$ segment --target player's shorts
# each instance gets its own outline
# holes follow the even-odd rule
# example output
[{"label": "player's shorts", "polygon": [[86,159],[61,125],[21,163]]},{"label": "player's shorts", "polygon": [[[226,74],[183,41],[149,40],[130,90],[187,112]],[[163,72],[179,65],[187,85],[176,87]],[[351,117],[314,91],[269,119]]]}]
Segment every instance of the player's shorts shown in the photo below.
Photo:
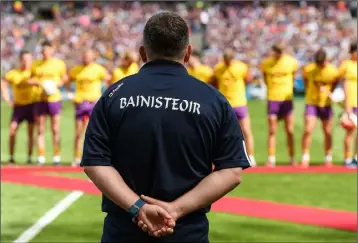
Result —
[{"label": "player's shorts", "polygon": [[76,105],[76,109],[75,114],[76,120],[82,120],[86,117],[88,117],[90,116],[93,109],[95,105],[95,103],[94,102],[84,101],[84,102],[77,104]]},{"label": "player's shorts", "polygon": [[247,117],[248,115],[248,111],[247,106],[242,106],[238,107],[233,107],[233,109],[235,113],[238,120],[241,120]]},{"label": "player's shorts", "polygon": [[291,100],[281,101],[271,101],[269,100],[267,104],[267,111],[268,115],[274,115],[278,117],[280,119],[285,117],[291,114],[293,110],[293,103]]},{"label": "player's shorts", "polygon": [[36,116],[44,115],[48,115],[53,116],[60,114],[62,109],[62,105],[61,101],[53,102],[48,102],[44,101],[46,102],[39,102],[34,105],[35,107],[35,112]]},{"label": "player's shorts", "polygon": [[[148,233],[143,232],[136,224],[132,222],[131,217],[122,217],[111,214],[108,214],[105,218],[103,227],[103,231],[101,241],[102,243],[115,242],[158,242],[158,239],[148,235]],[[174,234],[166,236],[160,238],[160,242],[164,243],[177,242],[188,242],[209,243],[208,232],[209,234],[209,223],[204,213],[203,215],[185,217],[180,219],[176,222],[175,230]]]},{"label": "player's shorts", "polygon": [[354,114],[358,115],[358,107],[353,107],[352,110]]},{"label": "player's shorts", "polygon": [[13,109],[13,112],[11,121],[14,122],[21,123],[22,121],[26,121],[30,124],[33,124],[35,120],[34,108],[34,104],[31,104],[27,105],[15,105]]},{"label": "player's shorts", "polygon": [[321,120],[328,120],[333,116],[333,112],[331,107],[329,106],[325,107],[321,107],[309,104],[306,104],[305,111],[305,116],[313,116],[317,117]]}]

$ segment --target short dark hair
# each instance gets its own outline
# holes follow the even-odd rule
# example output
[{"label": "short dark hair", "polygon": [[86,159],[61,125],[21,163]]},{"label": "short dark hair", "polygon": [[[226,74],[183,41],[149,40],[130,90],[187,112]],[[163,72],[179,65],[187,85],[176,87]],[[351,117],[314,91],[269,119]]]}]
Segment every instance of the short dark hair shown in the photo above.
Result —
[{"label": "short dark hair", "polygon": [[352,43],[350,46],[349,53],[351,54],[355,52],[357,52],[357,43]]},{"label": "short dark hair", "polygon": [[171,12],[161,12],[152,16],[147,22],[144,28],[143,37],[143,43],[149,56],[163,57],[174,58],[182,58],[185,54],[185,49],[189,43],[189,31],[187,23],[180,16],[175,13]]},{"label": "short dark hair", "polygon": [[280,55],[283,53],[283,48],[284,50],[283,46],[279,45],[280,44],[276,44],[272,46],[272,50]]},{"label": "short dark hair", "polygon": [[20,59],[21,58],[25,55],[28,54],[32,54],[30,52],[26,50],[22,50],[19,55]]},{"label": "short dark hair", "polygon": [[327,55],[324,49],[322,49],[322,48],[318,50],[315,54],[314,58],[316,63],[318,64],[322,64],[326,59]]},{"label": "short dark hair", "polygon": [[52,45],[50,41],[46,40],[42,43],[42,47],[52,47]]}]

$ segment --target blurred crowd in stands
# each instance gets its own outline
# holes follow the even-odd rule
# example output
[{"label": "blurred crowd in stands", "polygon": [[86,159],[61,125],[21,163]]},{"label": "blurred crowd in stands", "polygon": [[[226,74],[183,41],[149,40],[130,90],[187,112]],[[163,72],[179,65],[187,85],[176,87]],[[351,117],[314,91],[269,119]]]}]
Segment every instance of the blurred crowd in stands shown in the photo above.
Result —
[{"label": "blurred crowd in stands", "polygon": [[44,39],[50,40],[57,50],[57,57],[64,59],[69,67],[79,62],[83,51],[90,48],[95,49],[98,55],[97,61],[110,69],[117,65],[118,55],[129,49],[136,50],[141,42],[141,34],[146,20],[154,13],[160,10],[170,10],[175,11],[185,18],[190,26],[191,34],[202,34],[202,44],[203,62],[211,66],[217,62],[221,52],[226,47],[233,47],[237,52],[237,58],[249,64],[255,76],[260,77],[258,63],[268,52],[272,44],[279,42],[287,47],[287,51],[295,55],[301,63],[306,63],[318,47],[324,46],[331,57],[333,62],[337,64],[344,56],[351,41],[356,39],[356,30],[351,25],[347,24],[351,18],[345,2],[332,2],[328,1],[312,2],[297,1],[293,2],[253,2],[219,3],[211,2],[210,4],[201,2],[191,3],[162,2],[158,3],[122,2],[109,2],[98,5],[88,2],[81,8],[75,8],[75,2],[62,2],[58,5],[52,6],[51,15],[53,20],[45,20],[40,18],[20,5],[16,7],[12,4],[1,2],[1,51],[2,69],[6,71],[15,64],[20,50],[24,48],[33,51],[35,57],[40,57],[40,42]]}]

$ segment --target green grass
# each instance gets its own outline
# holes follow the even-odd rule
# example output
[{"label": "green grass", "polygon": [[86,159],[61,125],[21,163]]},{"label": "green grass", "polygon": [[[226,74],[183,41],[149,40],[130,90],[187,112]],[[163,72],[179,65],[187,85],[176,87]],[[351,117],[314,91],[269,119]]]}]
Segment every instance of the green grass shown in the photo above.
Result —
[{"label": "green grass", "polygon": [[16,239],[19,235],[38,220],[44,213],[50,209],[68,193],[64,192],[39,188],[30,186],[24,187],[26,186],[5,183],[1,183],[1,242],[11,242]]},{"label": "green grass", "polygon": [[[266,107],[266,102],[254,100],[249,102],[248,106],[252,123],[252,129],[255,141],[255,157],[259,164],[265,163],[267,158],[266,140],[267,136]],[[68,163],[73,160],[74,118],[74,109],[72,104],[68,102],[63,102],[63,108],[61,128],[62,133],[61,140],[61,152],[62,160]],[[11,111],[2,101],[1,106],[1,150],[2,160],[7,160],[8,156],[8,127],[11,116]],[[295,138],[296,160],[300,160],[300,141],[302,134],[304,107],[304,103],[302,99],[297,99],[294,104],[296,120],[295,125]],[[319,122],[312,138],[311,155],[312,163],[322,163],[324,158],[323,147],[323,137]],[[334,131],[334,150],[333,155],[336,162],[341,163],[343,160],[343,141],[344,131],[339,127],[335,126]],[[278,132],[277,141],[277,157],[278,163],[287,163],[288,159],[286,148],[286,139],[283,130],[283,124],[280,124],[280,128]],[[26,126],[22,124],[18,135],[17,140],[21,141],[16,144],[16,158],[18,162],[26,161]],[[51,161],[52,155],[52,150],[50,129],[47,129],[46,138],[46,156],[48,161]],[[49,122],[47,127],[49,128]]]},{"label": "green grass", "polygon": [[311,226],[306,226],[271,220],[265,220],[256,218],[240,216],[235,216],[227,214],[217,213],[209,213],[210,227],[210,240],[213,242],[356,242],[356,233],[323,228]]},{"label": "green grass", "polygon": [[267,200],[277,202],[301,205],[344,210],[357,211],[357,174],[244,174],[242,184],[229,194],[235,196],[247,198]]},{"label": "green grass", "polygon": [[[327,208],[339,210],[357,211],[357,188],[356,184],[357,178],[357,174],[350,174],[244,174],[243,179],[243,183],[228,195],[232,196],[262,200],[299,205]],[[89,179],[84,173],[52,173],[45,173],[48,175],[59,176],[82,179]]]},{"label": "green grass", "polygon": [[[355,233],[342,231],[331,229],[327,229],[311,226],[306,226],[289,223],[238,216],[219,213],[209,213],[210,224],[210,240],[213,242],[225,242],[229,241],[234,242],[296,242],[310,242],[314,241],[321,242],[353,242],[355,239]],[[84,195],[65,212],[61,215],[51,224],[42,231],[32,242],[98,242],[101,236],[104,214],[100,212],[100,196]],[[62,231],[62,234],[57,233]]]}]

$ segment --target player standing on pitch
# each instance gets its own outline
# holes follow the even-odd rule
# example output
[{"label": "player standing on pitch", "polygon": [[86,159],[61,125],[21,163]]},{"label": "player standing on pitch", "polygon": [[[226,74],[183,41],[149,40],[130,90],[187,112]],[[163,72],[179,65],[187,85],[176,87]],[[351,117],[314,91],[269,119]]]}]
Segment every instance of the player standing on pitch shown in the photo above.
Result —
[{"label": "player standing on pitch", "polygon": [[[83,63],[75,66],[70,70],[69,75],[69,81],[74,81],[76,86],[75,87],[75,94],[73,100],[74,105],[75,103],[75,128],[74,159],[73,166],[79,165],[81,161],[82,147],[82,136],[87,126],[89,118],[94,106],[97,101],[101,96],[102,81],[109,79],[107,70],[102,66],[94,62],[94,52],[91,50],[87,50],[83,55]],[[70,82],[68,82],[66,86],[67,90],[70,91]]]},{"label": "player standing on pitch", "polygon": [[285,124],[285,130],[287,138],[287,145],[289,157],[291,165],[295,166],[294,157],[294,130],[293,97],[293,93],[295,73],[298,71],[298,61],[293,57],[284,53],[283,48],[275,44],[272,48],[272,55],[262,61],[261,68],[267,88],[267,92],[268,102],[267,107],[269,131],[268,132],[268,157],[267,166],[271,167],[275,166],[276,160],[275,154],[276,150],[276,137],[278,120],[283,119]]},{"label": "player standing on pitch", "polygon": [[[357,44],[355,43],[350,45],[350,52],[351,58],[342,62],[339,69],[340,73],[340,76],[342,80],[343,88],[345,96],[344,107],[346,114],[354,113],[356,116],[358,112],[357,109],[357,49]],[[355,155],[353,161],[351,151],[352,146],[352,142],[354,138],[355,128],[346,131],[346,134],[344,140],[344,164],[349,167],[357,167],[357,150],[358,138],[356,138],[355,149]]]},{"label": "player standing on pitch", "polygon": [[254,145],[253,136],[251,130],[251,125],[248,113],[247,105],[246,90],[246,84],[250,82],[252,78],[247,65],[240,61],[234,59],[235,54],[232,49],[229,48],[224,51],[223,57],[223,61],[220,62],[215,66],[213,80],[211,81],[214,86],[225,96],[234,110],[242,130],[244,136],[248,154],[250,160],[253,165],[257,165],[254,158]]},{"label": "player standing on pitch", "polygon": [[302,154],[303,152],[301,163],[302,167],[307,168],[310,161],[309,150],[311,142],[311,136],[316,124],[317,118],[319,118],[322,122],[324,137],[325,163],[327,167],[332,167],[332,143],[333,113],[329,96],[336,86],[339,80],[339,76],[338,69],[327,61],[327,54],[322,48],[315,53],[315,62],[309,64],[304,67],[304,72],[303,74],[305,86],[305,99],[306,105],[305,109],[304,132],[302,139]]},{"label": "player standing on pitch", "polygon": [[[26,51],[22,51],[20,54],[20,68],[15,68],[9,71],[5,76],[1,83],[1,93],[4,100],[9,106],[13,108],[13,112],[10,125],[9,150],[10,157],[8,161],[10,165],[15,163],[14,154],[16,138],[17,131],[19,126],[22,121],[27,121],[28,125],[28,154],[27,163],[30,164],[33,150],[33,131],[35,118],[34,117],[34,92],[37,88],[27,82],[31,77],[32,56],[30,52]],[[13,91],[13,101],[10,99],[9,92],[9,84]]]},{"label": "player standing on pitch", "polygon": [[[60,152],[60,117],[62,105],[61,104],[61,94],[59,88],[66,82],[67,78],[66,64],[61,60],[54,57],[54,49],[49,42],[45,42],[42,46],[42,60],[38,60],[34,62],[32,71],[33,75],[32,83],[38,85],[38,93],[37,102],[35,105],[35,110],[38,136],[37,140],[38,150],[38,164],[45,164],[45,136],[46,116],[49,116],[51,120],[51,127],[53,138],[53,146],[54,150],[53,163],[58,165],[61,161]],[[50,93],[45,91],[45,84],[53,84],[52,92]]]}]

